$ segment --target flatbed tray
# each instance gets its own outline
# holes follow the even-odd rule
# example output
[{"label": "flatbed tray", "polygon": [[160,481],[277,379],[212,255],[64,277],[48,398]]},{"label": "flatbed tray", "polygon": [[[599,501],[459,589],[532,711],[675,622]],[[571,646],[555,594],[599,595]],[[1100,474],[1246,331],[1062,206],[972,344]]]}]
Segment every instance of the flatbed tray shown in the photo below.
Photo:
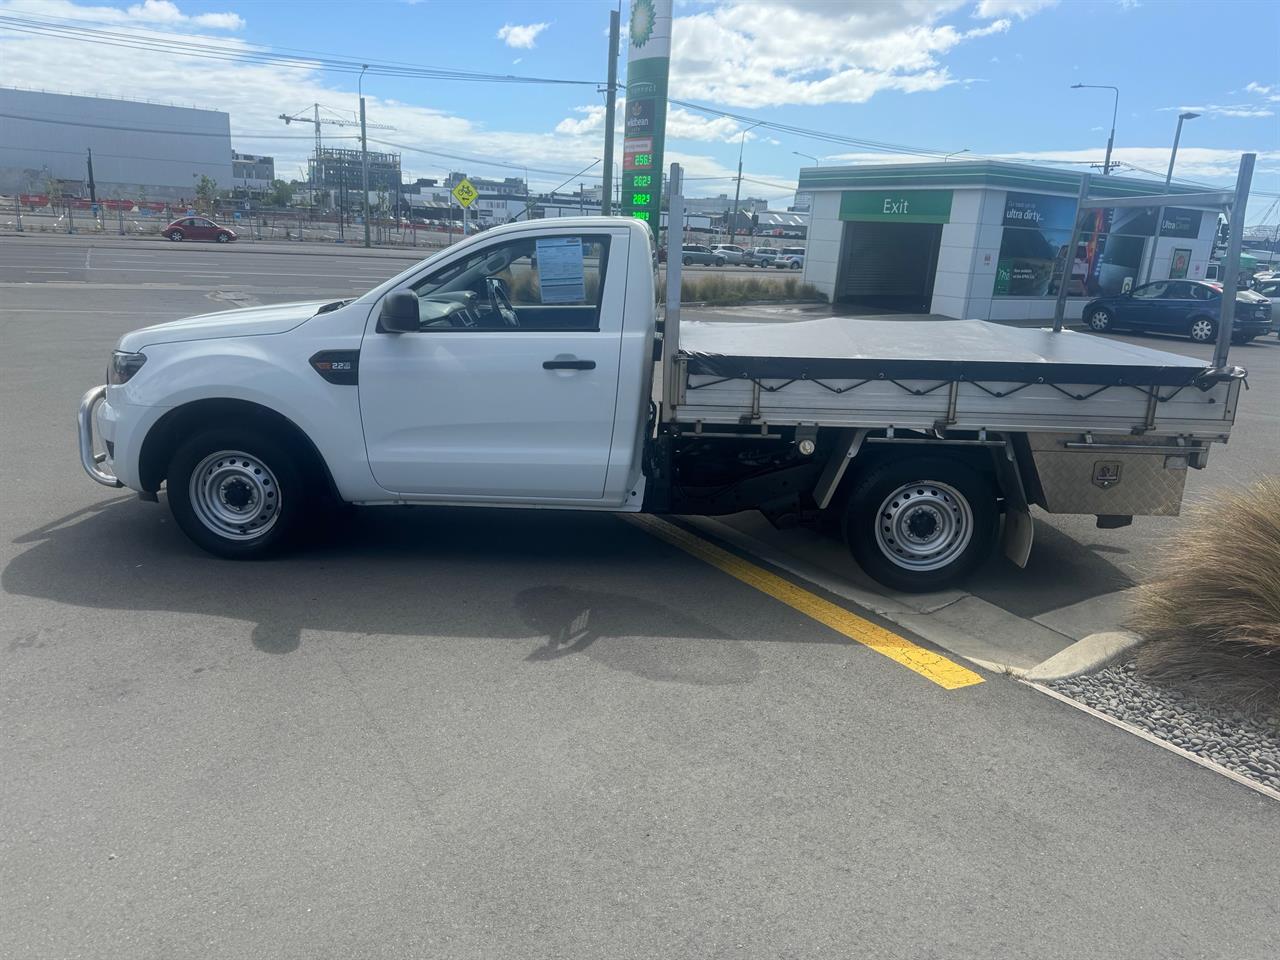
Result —
[{"label": "flatbed tray", "polygon": [[1198,359],[1069,330],[1017,328],[979,320],[872,319],[833,316],[797,321],[757,322],[681,322],[679,356],[685,360],[687,375],[756,379],[861,379],[1024,382],[1112,385],[1188,386],[1209,370],[1209,365]]}]

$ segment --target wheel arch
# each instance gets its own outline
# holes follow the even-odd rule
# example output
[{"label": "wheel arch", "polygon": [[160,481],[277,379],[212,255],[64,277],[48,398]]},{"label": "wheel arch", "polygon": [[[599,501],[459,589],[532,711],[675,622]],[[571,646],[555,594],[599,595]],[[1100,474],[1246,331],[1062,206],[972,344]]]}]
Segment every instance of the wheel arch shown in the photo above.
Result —
[{"label": "wheel arch", "polygon": [[329,465],[310,436],[292,420],[267,406],[251,401],[229,398],[207,398],[188,402],[170,410],[151,427],[144,439],[139,458],[139,481],[143,490],[156,493],[164,480],[169,461],[178,445],[196,431],[212,425],[248,425],[269,430],[286,439],[308,466],[321,472],[330,496],[341,499]]}]

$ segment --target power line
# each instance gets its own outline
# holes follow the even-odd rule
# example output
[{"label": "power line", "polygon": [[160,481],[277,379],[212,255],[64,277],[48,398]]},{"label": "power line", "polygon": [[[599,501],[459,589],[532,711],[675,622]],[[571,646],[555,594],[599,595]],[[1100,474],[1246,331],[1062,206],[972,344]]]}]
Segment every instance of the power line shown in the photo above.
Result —
[{"label": "power line", "polygon": [[356,60],[323,53],[277,53],[270,47],[222,44],[208,39],[196,40],[186,36],[170,38],[155,34],[146,35],[125,33],[36,18],[0,15],[0,28],[14,32],[109,46],[231,62],[239,62],[268,66],[357,74],[363,71],[375,75],[475,82],[591,86],[598,86],[599,81],[484,73],[447,68],[419,66],[392,61]]}]

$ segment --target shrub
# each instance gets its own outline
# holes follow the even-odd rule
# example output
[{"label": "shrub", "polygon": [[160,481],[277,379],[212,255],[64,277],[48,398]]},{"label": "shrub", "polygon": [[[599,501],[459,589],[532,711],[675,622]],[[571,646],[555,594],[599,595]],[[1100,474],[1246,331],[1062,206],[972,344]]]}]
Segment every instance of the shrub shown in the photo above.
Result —
[{"label": "shrub", "polygon": [[681,302],[702,302],[715,305],[731,305],[754,301],[782,302],[800,300],[825,300],[813,284],[803,284],[795,277],[773,280],[758,277],[736,278],[730,276],[711,274],[700,277],[682,277]]},{"label": "shrub", "polygon": [[1148,639],[1137,654],[1138,670],[1156,679],[1196,683],[1208,694],[1227,697],[1244,706],[1280,706],[1280,477],[1269,477],[1246,488],[1220,492],[1195,507],[1161,557],[1158,577],[1139,590],[1131,625]]}]

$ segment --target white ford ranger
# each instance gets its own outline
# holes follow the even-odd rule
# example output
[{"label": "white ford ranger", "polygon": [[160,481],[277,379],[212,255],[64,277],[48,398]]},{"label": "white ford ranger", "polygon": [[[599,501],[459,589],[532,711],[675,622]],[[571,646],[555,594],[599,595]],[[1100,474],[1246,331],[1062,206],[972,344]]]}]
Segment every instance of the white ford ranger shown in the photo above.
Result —
[{"label": "white ford ranger", "polygon": [[833,317],[790,323],[679,323],[675,303],[660,331],[651,233],[633,219],[596,217],[517,223],[459,242],[351,301],[302,303],[228,311],[148,327],[124,335],[109,362],[108,383],[86,393],[79,414],[81,463],[93,479],[155,499],[163,486],[177,523],[200,547],[229,558],[254,558],[284,546],[322,502],[477,505],[713,515],[757,508],[779,526],[832,518],[865,570],[891,588],[936,590],[972,569],[1002,536],[1009,556],[1024,564],[1031,547],[1030,507],[1096,515],[1103,526],[1123,526],[1134,514],[1177,514],[1187,469],[1205,466],[1210,442],[1228,439],[1244,371],[1067,331],[1019,330],[978,321],[876,321]]}]

